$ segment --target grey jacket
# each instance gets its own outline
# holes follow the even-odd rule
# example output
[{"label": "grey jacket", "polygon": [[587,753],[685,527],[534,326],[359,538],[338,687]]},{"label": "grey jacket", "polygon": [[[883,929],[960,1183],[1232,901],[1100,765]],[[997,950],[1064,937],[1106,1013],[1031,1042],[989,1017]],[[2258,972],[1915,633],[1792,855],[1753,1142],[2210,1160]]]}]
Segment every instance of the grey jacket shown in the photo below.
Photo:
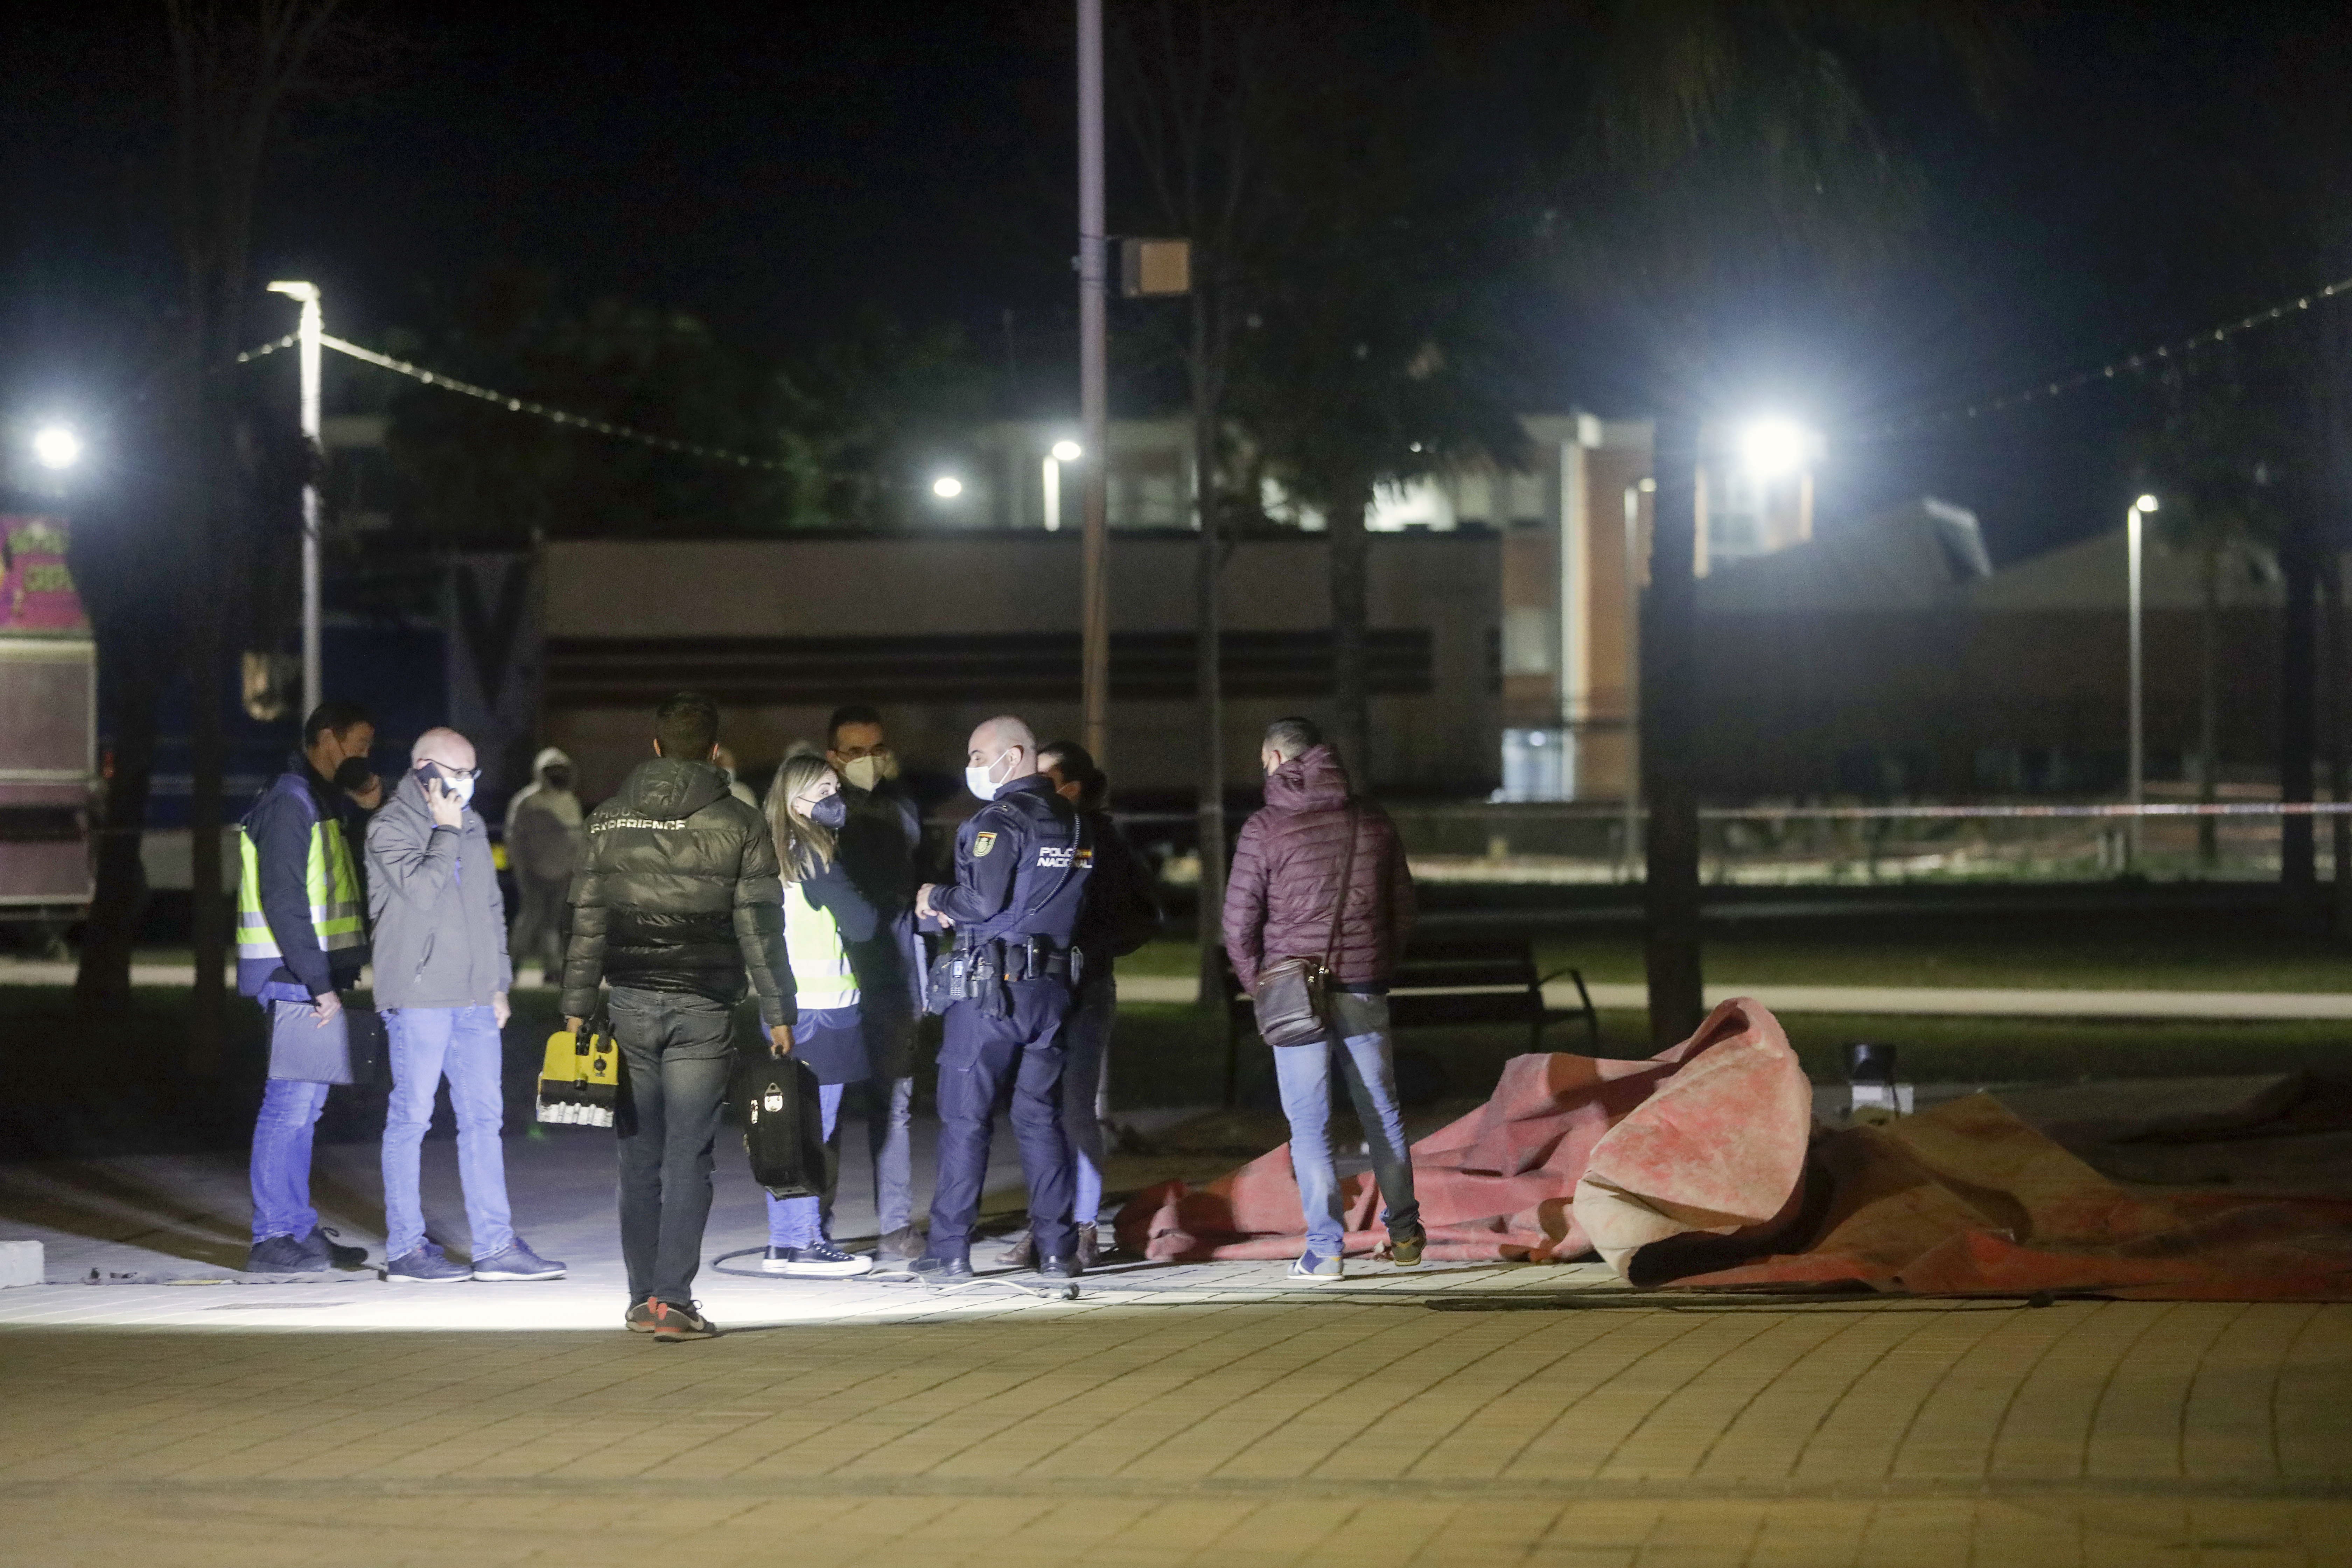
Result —
[{"label": "grey jacket", "polygon": [[457,830],[436,827],[414,771],[405,773],[368,828],[366,845],[370,907],[374,931],[374,998],[379,1008],[490,1005],[495,994],[513,985],[504,913],[484,818],[468,807]]}]

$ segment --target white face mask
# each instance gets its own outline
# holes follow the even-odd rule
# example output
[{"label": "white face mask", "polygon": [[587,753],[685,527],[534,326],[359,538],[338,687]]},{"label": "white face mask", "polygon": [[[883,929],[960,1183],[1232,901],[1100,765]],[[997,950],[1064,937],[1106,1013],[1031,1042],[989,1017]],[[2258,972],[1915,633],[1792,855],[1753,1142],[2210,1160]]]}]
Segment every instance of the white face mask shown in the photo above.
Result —
[{"label": "white face mask", "polygon": [[1007,751],[998,756],[994,763],[985,766],[968,766],[965,771],[968,789],[982,801],[992,801],[1001,790],[1003,784],[992,777],[996,766],[1003,763],[1011,752]]},{"label": "white face mask", "polygon": [[455,797],[457,803],[461,809],[468,805],[473,796],[477,781],[470,773],[452,777],[446,772],[439,771],[439,764],[436,764],[436,770],[434,778]]},{"label": "white face mask", "polygon": [[870,754],[850,760],[843,764],[841,772],[845,782],[853,787],[865,791],[872,791],[882,777],[880,759],[875,755]]}]

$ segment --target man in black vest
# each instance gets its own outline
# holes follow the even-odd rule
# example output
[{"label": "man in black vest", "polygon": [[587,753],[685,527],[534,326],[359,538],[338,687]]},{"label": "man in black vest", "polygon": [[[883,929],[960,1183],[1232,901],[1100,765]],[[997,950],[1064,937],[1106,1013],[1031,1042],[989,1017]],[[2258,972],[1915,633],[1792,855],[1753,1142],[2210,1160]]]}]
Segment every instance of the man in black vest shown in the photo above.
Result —
[{"label": "man in black vest", "polygon": [[987,1163],[992,1112],[999,1085],[1013,1082],[1011,1118],[1020,1143],[1039,1272],[1056,1279],[1077,1276],[1072,1175],[1059,1106],[1063,1050],[1059,1037],[1083,973],[1073,943],[1094,856],[1082,818],[1039,770],[1034,735],[1020,719],[1002,716],[982,724],[971,736],[966,777],[972,793],[987,802],[958,832],[955,882],[924,886],[918,894],[917,913],[952,930],[961,971],[946,1011],[937,1094],[942,1124],[929,1247],[912,1268],[929,1278],[970,1278],[969,1248]]}]

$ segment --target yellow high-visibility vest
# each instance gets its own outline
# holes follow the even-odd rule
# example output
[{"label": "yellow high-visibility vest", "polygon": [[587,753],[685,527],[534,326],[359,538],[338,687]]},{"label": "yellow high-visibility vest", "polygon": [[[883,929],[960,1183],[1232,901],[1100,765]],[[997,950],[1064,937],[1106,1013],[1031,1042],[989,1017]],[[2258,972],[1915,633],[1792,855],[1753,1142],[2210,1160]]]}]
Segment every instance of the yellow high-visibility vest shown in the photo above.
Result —
[{"label": "yellow high-visibility vest", "polygon": [[800,881],[793,880],[783,885],[783,906],[787,954],[795,987],[797,1005],[804,1009],[832,1009],[858,1005],[860,994],[836,921],[831,913],[814,905]]},{"label": "yellow high-visibility vest", "polygon": [[[329,952],[358,947],[366,941],[358,881],[346,840],[339,825],[331,820],[313,819],[308,850],[306,880],[312,927],[320,950]],[[237,952],[240,961],[281,958],[282,950],[269,927],[259,898],[257,848],[248,828],[239,826],[241,865],[238,901]]]}]

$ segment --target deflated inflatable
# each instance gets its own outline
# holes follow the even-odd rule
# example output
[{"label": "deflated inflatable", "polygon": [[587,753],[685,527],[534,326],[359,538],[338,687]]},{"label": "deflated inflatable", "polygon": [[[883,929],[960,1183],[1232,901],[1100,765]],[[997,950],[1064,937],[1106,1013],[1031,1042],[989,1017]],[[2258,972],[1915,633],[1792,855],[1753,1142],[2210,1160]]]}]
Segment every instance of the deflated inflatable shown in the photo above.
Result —
[{"label": "deflated inflatable", "polygon": [[[1416,1186],[1433,1259],[1562,1261],[1597,1255],[1636,1285],[1853,1287],[1912,1293],[2072,1291],[2178,1299],[2352,1300],[2352,1204],[2130,1191],[2117,1185],[1979,1094],[1888,1126],[1824,1129],[1812,1124],[1810,1087],[1776,1019],[1751,1000],[1720,1005],[1692,1038],[1646,1061],[1530,1054],[1510,1060],[1487,1103],[1412,1146]],[[1303,1216],[1286,1144],[1197,1191],[1172,1182],[1139,1193],[1118,1217],[1121,1245],[1150,1258],[1175,1261],[1292,1258],[1304,1247]],[[1368,1173],[1344,1183],[1348,1252],[1366,1255],[1384,1244],[1379,1191]]]}]

